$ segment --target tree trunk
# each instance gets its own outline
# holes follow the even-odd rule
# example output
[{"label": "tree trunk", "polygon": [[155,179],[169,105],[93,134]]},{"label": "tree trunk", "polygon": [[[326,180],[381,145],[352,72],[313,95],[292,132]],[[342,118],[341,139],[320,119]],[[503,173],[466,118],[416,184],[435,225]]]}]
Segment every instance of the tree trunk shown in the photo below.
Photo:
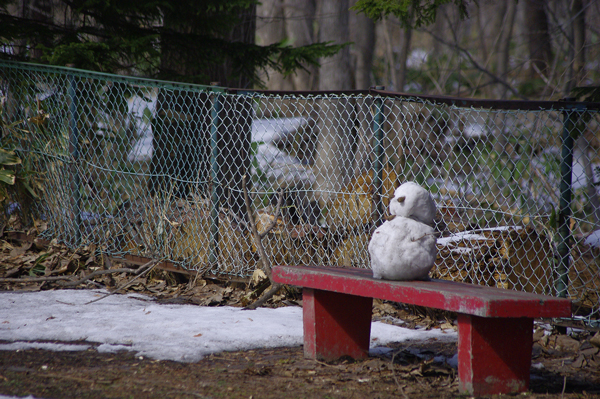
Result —
[{"label": "tree trunk", "polygon": [[[53,8],[54,4],[53,0],[21,0],[16,3],[18,4],[9,5],[9,10],[13,12],[19,17],[36,21],[50,25],[53,23]],[[15,49],[15,54],[24,54],[28,51],[32,59],[39,59],[42,55],[42,51],[36,47],[39,45],[51,46],[51,38],[46,38],[49,40],[38,43],[30,41],[18,43]]]},{"label": "tree trunk", "polygon": [[[285,29],[284,10],[283,0],[263,0],[257,7],[257,44],[262,45],[269,45],[283,41],[286,35]],[[268,77],[265,80],[267,88],[273,90],[289,90],[293,89],[292,84],[289,79],[286,78],[280,73],[270,69],[266,71]]]},{"label": "tree trunk", "polygon": [[[159,194],[166,195],[172,194],[177,197],[186,198],[190,192],[190,185],[184,182],[199,180],[208,180],[210,175],[210,130],[211,126],[210,109],[210,99],[208,94],[202,93],[195,95],[184,90],[160,90],[158,94],[156,112],[152,121],[153,143],[153,154],[150,166],[151,175],[148,184],[148,189],[151,195]],[[194,187],[193,191],[206,189],[206,187]]]},{"label": "tree trunk", "polygon": [[388,67],[387,74],[385,81],[390,82],[391,86],[390,90],[397,90],[397,76],[395,72],[395,58],[393,48],[391,29],[391,24],[388,23],[388,19],[384,18],[382,22],[383,33],[385,46],[385,58],[387,58],[386,66]]},{"label": "tree trunk", "polygon": [[[513,0],[496,2],[488,0],[483,0],[477,7],[477,36],[479,53],[478,58],[482,60],[483,67],[496,74],[498,73],[499,56],[500,48],[500,35],[504,28],[503,26],[507,9],[507,4]],[[486,97],[494,98],[499,95],[495,86],[489,85],[483,85],[482,91]],[[479,79],[488,79],[483,73]]]},{"label": "tree trunk", "polygon": [[488,47],[486,41],[485,24],[485,20],[483,14],[483,7],[477,7],[477,14],[476,18],[477,22],[477,27],[479,31],[477,36],[478,38],[480,54],[480,58],[486,62],[488,58]]},{"label": "tree trunk", "polygon": [[408,28],[402,29],[401,50],[399,56],[398,63],[399,67],[397,71],[397,90],[403,93],[406,79],[406,67],[408,56],[410,51],[410,47],[412,35],[412,29]]},{"label": "tree trunk", "polygon": [[552,57],[552,53],[551,42],[548,27],[548,19],[545,7],[545,1],[541,0],[525,0],[526,29],[528,40],[528,45],[530,61],[530,78],[541,75],[547,75],[548,70]]},{"label": "tree trunk", "polygon": [[[349,4],[348,0],[322,0],[319,14],[322,15],[319,28],[319,41],[322,42],[330,41],[337,44],[341,44],[349,42]],[[350,48],[346,46],[333,56],[321,60],[321,66],[319,72],[319,90],[346,90],[351,89],[350,60]]]},{"label": "tree trunk", "polygon": [[[195,188],[190,182],[211,181],[210,169],[211,155],[210,148],[213,99],[206,93],[198,93],[185,90],[167,91],[162,89],[158,95],[156,115],[153,122],[153,144],[154,152],[151,162],[150,169],[152,176],[149,181],[149,190],[152,194],[173,192],[177,197],[187,197],[192,189],[206,192],[207,186]],[[218,171],[216,178],[222,190],[222,195],[219,202],[240,216],[246,218],[243,194],[241,188],[241,177],[249,170],[249,159],[252,106],[251,101],[243,96],[223,95],[221,112],[219,116],[220,124],[216,140],[219,151],[217,159]],[[209,80],[219,82],[221,86],[246,88],[251,84],[251,76],[236,75],[230,60],[226,60],[221,64],[213,64],[206,70],[199,70],[193,54],[178,52],[178,46],[170,44],[169,37],[162,37],[162,52],[161,67],[182,74],[208,76]],[[247,43],[255,43],[256,7],[239,9],[239,23],[225,39]],[[166,12],[163,21],[165,27],[171,27],[181,32],[193,30],[194,16]]]},{"label": "tree trunk", "polygon": [[[354,88],[359,89],[368,89],[371,85],[371,73],[373,57],[373,53],[375,45],[375,26],[374,22],[363,14],[358,14],[355,12],[350,12],[350,39],[354,44],[351,53],[351,59],[354,66]],[[352,5],[356,3],[356,0],[351,0]]]},{"label": "tree trunk", "polygon": [[[351,123],[353,116],[353,106],[347,98],[322,99],[321,104],[319,126],[319,135],[317,147],[317,158],[315,164],[317,175],[316,187],[320,192],[321,198],[326,201],[333,196],[334,192],[341,190],[349,180],[352,156],[352,150]],[[349,7],[348,0],[335,1],[322,0],[319,15],[323,16],[320,25],[319,41],[330,41],[341,44],[349,41]],[[322,60],[319,72],[319,90],[347,90],[351,88],[350,62],[349,47],[344,47],[340,52],[329,58]]]},{"label": "tree trunk", "polygon": [[[502,27],[499,33],[497,44],[497,54],[495,58],[495,72],[498,77],[506,81],[509,67],[509,56],[511,36],[517,8],[516,2],[512,1],[508,1],[505,5],[504,14],[498,16],[502,21]],[[502,162],[503,159],[511,159],[513,155],[512,147],[508,145],[508,141],[510,133],[506,127],[508,115],[501,113],[496,115],[496,126],[500,127],[497,132],[498,136],[494,145],[494,149],[500,157],[498,162]],[[505,99],[509,90],[503,85],[497,86],[497,96],[501,99]],[[501,189],[495,180],[491,182],[492,192],[497,196],[501,193]]]},{"label": "tree trunk", "polygon": [[[285,27],[286,37],[292,46],[297,47],[308,45],[315,43],[314,21],[315,19],[316,5],[315,0],[283,0],[284,7]],[[293,74],[290,78],[292,89],[297,90],[316,90],[318,82],[318,69],[314,66],[306,66],[306,71],[300,70]]]},{"label": "tree trunk", "polygon": [[446,27],[446,19],[444,15],[445,5],[441,5],[438,10],[436,19],[432,27],[434,35],[433,41],[431,49],[431,56],[439,57],[444,49],[443,44],[434,37],[443,37]]},{"label": "tree trunk", "polygon": [[[496,73],[502,80],[506,81],[509,66],[510,43],[512,36],[512,31],[516,14],[517,4],[513,1],[508,1],[506,5],[506,9],[503,20],[502,27],[498,40],[498,51],[496,61]],[[499,89],[499,98],[505,99],[509,90],[502,84]]]},{"label": "tree trunk", "polygon": [[585,76],[585,44],[586,40],[585,33],[585,10],[583,4],[583,0],[572,0],[571,4],[570,13],[572,23],[573,35],[573,50],[574,54],[573,59],[573,80],[571,88],[580,86]]},{"label": "tree trunk", "polygon": [[[353,85],[355,89],[367,89],[371,87],[371,77],[373,60],[373,56],[375,45],[375,24],[371,19],[362,14],[350,11],[350,40],[354,43],[351,52],[351,61],[353,65],[354,77],[354,83]],[[371,125],[372,121],[371,108],[373,105],[373,98],[356,100],[354,111],[355,118],[356,140],[354,151],[354,159],[351,167],[354,175],[362,173],[370,168],[371,142]],[[357,0],[351,0],[351,7],[355,4]]]}]

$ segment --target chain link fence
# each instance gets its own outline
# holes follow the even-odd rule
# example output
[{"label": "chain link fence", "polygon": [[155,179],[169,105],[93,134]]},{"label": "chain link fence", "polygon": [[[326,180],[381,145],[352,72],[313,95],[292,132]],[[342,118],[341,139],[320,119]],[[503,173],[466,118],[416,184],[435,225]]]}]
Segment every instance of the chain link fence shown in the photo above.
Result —
[{"label": "chain link fence", "polygon": [[598,196],[600,135],[598,105],[572,102],[530,102],[473,100],[403,95],[383,91],[293,93],[238,90],[163,82],[37,65],[0,62],[0,87],[4,147],[15,148],[24,161],[22,166],[39,198],[29,209],[25,202],[9,203],[5,214],[26,210],[44,225],[43,236],[56,238],[74,248],[93,244],[98,251],[116,256],[127,254],[169,260],[180,267],[212,275],[249,277],[260,263],[248,222],[241,181],[246,178],[259,233],[275,219],[276,204],[281,195],[282,207],[274,229],[262,241],[273,264],[293,264],[370,267],[367,247],[373,229],[385,220],[389,198],[400,183],[413,180],[430,190],[437,203],[438,258],[431,277],[573,298],[577,306],[574,313],[595,324],[600,315],[600,201]]}]

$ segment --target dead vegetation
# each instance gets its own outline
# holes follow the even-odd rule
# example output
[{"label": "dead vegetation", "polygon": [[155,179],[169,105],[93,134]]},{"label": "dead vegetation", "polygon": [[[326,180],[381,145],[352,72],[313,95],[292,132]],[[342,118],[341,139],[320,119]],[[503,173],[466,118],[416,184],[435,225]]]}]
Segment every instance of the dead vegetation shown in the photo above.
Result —
[{"label": "dead vegetation", "polygon": [[[192,365],[138,358],[130,353],[100,354],[94,349],[82,353],[48,352],[42,350],[0,351],[0,392],[4,394],[46,397],[69,397],[73,395],[92,398],[119,397],[277,397],[283,391],[295,392],[300,397],[387,397],[402,396],[418,398],[458,397],[456,369],[434,359],[442,354],[448,358],[456,352],[456,345],[432,341],[421,344],[401,343],[390,345],[390,352],[357,362],[347,359],[326,363],[304,359],[300,347],[214,354]],[[47,242],[38,238],[30,241],[18,240],[5,233],[0,240],[0,290],[32,290],[103,287],[113,290],[117,287],[153,296],[161,303],[193,304],[203,306],[247,306],[269,289],[270,283],[266,274],[257,272],[253,279],[244,282],[220,281],[196,275],[177,274],[154,268],[125,263],[102,255],[93,247],[83,247],[73,251],[55,241]],[[549,325],[540,324],[535,334],[531,389],[528,398],[557,398],[594,397],[600,395],[600,332],[579,328],[567,335]],[[408,328],[456,328],[454,314],[375,300],[373,318],[379,321],[401,325]],[[266,301],[265,306],[302,305],[300,291],[291,287],[284,287]],[[173,374],[177,374],[177,384],[173,383]],[[501,238],[493,235],[488,240]]]}]

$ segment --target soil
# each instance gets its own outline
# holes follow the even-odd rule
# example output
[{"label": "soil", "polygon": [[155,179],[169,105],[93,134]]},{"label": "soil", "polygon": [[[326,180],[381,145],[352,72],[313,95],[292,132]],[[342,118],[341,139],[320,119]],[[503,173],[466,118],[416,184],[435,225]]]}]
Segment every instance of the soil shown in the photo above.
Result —
[{"label": "soil", "polygon": [[[434,356],[452,356],[456,351],[456,344],[430,341],[417,344],[406,343],[390,345],[393,350],[387,355],[375,356],[359,361],[344,359],[328,363],[305,359],[301,347],[225,352],[208,356],[196,363],[182,363],[144,358],[127,351],[112,354],[98,353],[94,348],[77,352],[56,352],[41,350],[0,351],[0,394],[20,396],[32,395],[37,398],[311,398],[444,398],[467,397],[459,394],[456,370],[446,364],[434,361]],[[576,338],[557,334],[544,337],[534,345],[530,390],[524,395],[530,398],[600,398],[600,359],[597,347],[590,344],[591,333],[581,332]]]},{"label": "soil", "polygon": [[[343,359],[329,363],[304,359],[302,347],[225,352],[208,356],[196,363],[182,363],[144,358],[127,351],[112,354],[100,353],[95,348],[76,352],[56,352],[36,349],[11,351],[0,349],[0,395],[29,396],[40,398],[321,398],[443,398],[468,397],[459,394],[457,371],[446,363],[438,361],[440,354],[450,359],[456,352],[456,344],[433,341],[392,344],[388,353],[358,361]],[[600,398],[600,332],[587,328],[567,329],[551,325],[545,320],[534,334],[530,390],[524,394],[506,396],[537,398]],[[0,290],[37,290],[63,288],[62,282],[33,280],[42,255],[46,261],[56,254],[56,259],[39,269],[45,275],[67,275],[73,272],[73,281],[98,268],[119,269],[128,265],[99,263],[93,256],[93,249],[78,254],[77,267],[71,272],[72,261],[60,262],[76,257],[57,244],[50,247],[0,240]],[[127,290],[155,296],[159,303],[185,303],[203,306],[245,306],[268,288],[264,282],[245,284],[198,278],[191,279],[156,270],[128,285]],[[454,314],[374,300],[374,319],[386,322],[403,321],[403,326],[410,328],[457,328]],[[101,275],[79,284],[79,288],[118,287],[131,279],[131,273],[119,273],[114,275]],[[287,286],[266,304],[271,307],[302,304],[299,291]]]}]

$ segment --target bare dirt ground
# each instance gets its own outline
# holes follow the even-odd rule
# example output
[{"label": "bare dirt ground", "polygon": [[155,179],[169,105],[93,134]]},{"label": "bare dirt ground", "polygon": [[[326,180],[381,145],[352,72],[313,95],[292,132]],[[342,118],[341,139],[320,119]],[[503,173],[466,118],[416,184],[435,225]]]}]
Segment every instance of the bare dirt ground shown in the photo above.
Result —
[{"label": "bare dirt ground", "polygon": [[[434,360],[439,355],[450,357],[456,353],[456,344],[429,341],[424,343],[400,343],[390,346],[393,350],[390,354],[372,357],[361,361],[346,359],[328,363],[304,359],[301,347],[229,352],[209,356],[196,363],[182,363],[141,358],[130,352],[102,354],[93,349],[77,352],[54,352],[42,350],[0,351],[0,395],[33,396],[37,398],[358,398],[444,398],[467,397],[459,394],[456,369]],[[530,391],[514,397],[536,398],[600,398],[600,332],[580,328],[568,336],[562,328],[553,328],[550,335],[540,328],[534,335]],[[73,254],[57,244],[46,246],[0,239],[0,290],[36,290],[64,288],[64,283],[80,279],[93,271],[134,267],[121,264],[109,264],[95,256],[93,248],[83,249]],[[202,279],[191,279],[156,270],[130,284],[128,290],[155,296],[161,303],[184,303],[206,306],[244,306],[267,287]],[[453,315],[399,305],[394,303],[374,301],[374,319],[385,321],[391,317],[405,321],[404,326],[434,328],[455,324]],[[131,278],[131,274],[125,273],[99,275],[73,287],[117,287]],[[267,306],[283,306],[300,300],[298,290],[286,289],[268,302]],[[71,280],[59,281],[42,277],[73,276]]]},{"label": "bare dirt ground", "polygon": [[[101,354],[93,349],[81,352],[53,352],[41,350],[0,351],[0,394],[21,396],[30,395],[40,398],[308,398],[450,398],[459,397],[456,371],[446,365],[412,355],[399,344],[393,360],[388,357],[374,357],[361,361],[345,359],[332,363],[325,363],[304,359],[301,348],[285,348],[221,353],[209,356],[196,363],[182,363],[141,358],[129,352],[114,354]],[[578,364],[582,352],[551,350],[535,345],[530,391],[523,395],[530,398],[585,398],[600,397],[600,380],[598,363]],[[422,354],[455,353],[456,345],[431,342],[420,346]]]}]

